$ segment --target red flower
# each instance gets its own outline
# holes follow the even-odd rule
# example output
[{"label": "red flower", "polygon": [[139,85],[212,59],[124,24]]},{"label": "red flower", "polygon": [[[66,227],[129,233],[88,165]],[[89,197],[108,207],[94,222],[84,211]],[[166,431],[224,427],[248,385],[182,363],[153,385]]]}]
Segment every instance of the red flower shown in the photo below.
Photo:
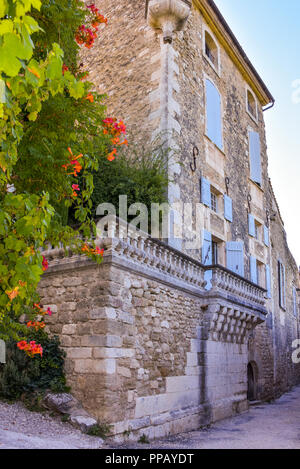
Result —
[{"label": "red flower", "polygon": [[43,255],[42,267],[43,271],[46,271],[49,267],[49,265],[47,260]]},{"label": "red flower", "polygon": [[68,71],[70,69],[64,64],[63,63],[62,69],[62,73],[64,76],[65,71]]}]

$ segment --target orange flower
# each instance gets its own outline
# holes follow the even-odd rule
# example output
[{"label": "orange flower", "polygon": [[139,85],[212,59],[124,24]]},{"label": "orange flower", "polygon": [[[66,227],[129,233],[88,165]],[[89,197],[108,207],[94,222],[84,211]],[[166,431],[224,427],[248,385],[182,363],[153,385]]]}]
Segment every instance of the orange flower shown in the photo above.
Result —
[{"label": "orange flower", "polygon": [[90,250],[89,246],[86,244],[85,243],[81,249],[82,252],[89,252]]},{"label": "orange flower", "polygon": [[107,157],[108,161],[110,161],[110,162],[114,160],[116,155],[117,155],[117,151],[115,147],[112,152],[111,151]]},{"label": "orange flower", "polygon": [[5,291],[5,292],[9,298],[11,302],[15,297],[17,297],[19,293],[19,287],[15,287],[13,290],[9,290]]},{"label": "orange flower", "polygon": [[28,67],[27,66],[27,70],[39,79],[40,77],[40,76],[36,70],[35,72],[35,70]]},{"label": "orange flower", "polygon": [[25,287],[27,284],[27,282],[22,282],[24,281],[19,280],[19,284],[21,287]]},{"label": "orange flower", "polygon": [[41,329],[45,328],[45,322],[41,321],[43,322],[35,321],[37,322],[33,321],[29,321],[27,324],[28,329],[29,328],[31,327],[34,328],[37,332],[40,328]]},{"label": "orange flower", "polygon": [[92,94],[90,92],[86,97],[85,99],[89,100],[92,104],[94,102],[94,98]]},{"label": "orange flower", "polygon": [[61,166],[67,171],[70,166],[72,168],[72,172],[68,173],[68,175],[73,175],[76,177],[80,172],[82,168],[82,167],[78,161],[77,160],[82,157],[83,157],[83,154],[79,154],[78,156],[74,156],[70,147],[68,147],[68,150],[70,154],[69,160],[70,158],[70,162],[64,165]]}]

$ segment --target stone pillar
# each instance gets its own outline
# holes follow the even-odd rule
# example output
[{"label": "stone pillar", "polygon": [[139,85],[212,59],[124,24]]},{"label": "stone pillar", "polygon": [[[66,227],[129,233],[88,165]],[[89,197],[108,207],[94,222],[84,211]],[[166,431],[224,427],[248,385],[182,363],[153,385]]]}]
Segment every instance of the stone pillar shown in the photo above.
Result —
[{"label": "stone pillar", "polygon": [[[158,93],[152,95],[150,99],[161,100],[158,109],[149,119],[156,119],[159,115],[160,125],[155,131],[154,136],[158,133],[163,134],[163,137],[166,142],[166,147],[176,151],[178,148],[176,144],[176,136],[180,135],[181,129],[178,119],[180,115],[180,107],[174,97],[175,92],[179,92],[179,86],[176,79],[179,74],[179,69],[176,63],[176,59],[178,55],[173,46],[173,38],[175,33],[183,29],[190,14],[191,8],[191,2],[187,0],[149,0],[147,15],[149,25],[154,29],[162,31],[161,44],[161,58],[160,81]],[[173,207],[170,213],[168,233],[168,243],[179,250],[183,249],[181,240],[182,236],[181,227],[182,221],[181,196],[179,184],[171,183],[168,189],[168,198],[170,203]],[[181,170],[180,166],[176,160],[176,154],[171,153],[169,156],[168,166],[169,176],[172,181],[180,174]]]}]

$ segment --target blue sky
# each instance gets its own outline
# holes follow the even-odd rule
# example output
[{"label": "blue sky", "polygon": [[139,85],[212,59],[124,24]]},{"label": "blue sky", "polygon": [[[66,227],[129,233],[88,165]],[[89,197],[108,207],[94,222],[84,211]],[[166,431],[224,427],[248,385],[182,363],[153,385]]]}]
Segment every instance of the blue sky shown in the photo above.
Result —
[{"label": "blue sky", "polygon": [[285,223],[289,246],[299,266],[300,264],[300,128],[300,0],[224,0],[215,0],[215,2],[250,59],[276,100],[275,107],[265,113],[269,163],[269,171],[278,203]]}]

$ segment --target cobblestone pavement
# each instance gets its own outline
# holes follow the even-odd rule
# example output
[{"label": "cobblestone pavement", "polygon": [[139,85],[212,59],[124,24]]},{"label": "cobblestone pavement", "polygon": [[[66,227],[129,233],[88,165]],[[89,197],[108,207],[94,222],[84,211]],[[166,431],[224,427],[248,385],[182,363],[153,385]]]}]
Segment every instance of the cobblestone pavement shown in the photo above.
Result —
[{"label": "cobblestone pavement", "polygon": [[300,449],[300,387],[297,387],[277,400],[270,404],[264,404],[252,407],[249,412],[240,415],[220,422],[212,426],[206,430],[191,432],[155,441],[150,444],[126,444],[109,446],[105,443],[104,447],[109,448],[127,448],[184,449]]}]

